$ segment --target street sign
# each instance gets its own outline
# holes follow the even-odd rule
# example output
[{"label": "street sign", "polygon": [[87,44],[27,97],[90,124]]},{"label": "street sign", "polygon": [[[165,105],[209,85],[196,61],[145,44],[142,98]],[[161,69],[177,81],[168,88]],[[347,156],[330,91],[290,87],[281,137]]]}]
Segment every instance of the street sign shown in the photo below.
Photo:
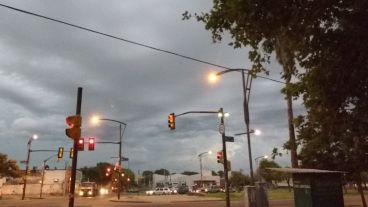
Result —
[{"label": "street sign", "polygon": [[234,137],[229,136],[225,136],[225,142],[234,142]]},{"label": "street sign", "polygon": [[129,161],[129,158],[125,157],[122,157],[122,161]]},{"label": "street sign", "polygon": [[219,130],[220,134],[224,134],[225,132],[225,128],[224,124],[220,124],[219,126]]}]

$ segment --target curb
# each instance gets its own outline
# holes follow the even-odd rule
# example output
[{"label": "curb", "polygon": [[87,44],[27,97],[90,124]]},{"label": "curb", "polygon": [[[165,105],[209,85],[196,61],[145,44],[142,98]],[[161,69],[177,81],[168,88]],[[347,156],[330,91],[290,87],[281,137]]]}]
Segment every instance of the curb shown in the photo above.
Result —
[{"label": "curb", "polygon": [[133,201],[125,200],[110,200],[108,201],[113,202],[120,203],[118,202],[127,203],[151,203],[153,202],[147,201],[143,201],[131,200]]}]

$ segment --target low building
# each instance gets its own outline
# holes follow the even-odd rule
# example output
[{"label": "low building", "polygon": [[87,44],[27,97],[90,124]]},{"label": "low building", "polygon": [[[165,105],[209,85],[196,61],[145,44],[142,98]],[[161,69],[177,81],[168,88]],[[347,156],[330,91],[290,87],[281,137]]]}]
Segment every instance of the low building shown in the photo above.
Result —
[{"label": "low building", "polygon": [[201,174],[189,175],[177,174],[167,175],[163,175],[153,174],[153,187],[164,186],[174,187],[178,187],[184,185],[186,185],[193,189],[194,188],[207,187],[215,185],[220,186],[220,177],[218,176],[212,176],[212,172],[211,171],[207,171],[202,173],[202,179],[200,175]]},{"label": "low building", "polygon": [[[57,170],[45,170],[43,186],[42,191],[43,194],[62,195],[67,193],[69,189],[70,181],[70,170],[61,170],[55,169]],[[2,185],[1,190],[2,195],[21,195],[23,190],[23,185],[24,181],[23,178],[19,178],[15,179],[9,179]],[[26,195],[39,195],[41,191],[42,175],[42,171],[38,171],[31,174],[27,176],[27,182]],[[82,173],[79,171],[77,171],[76,176],[76,186],[79,186],[80,181],[81,183]]]}]

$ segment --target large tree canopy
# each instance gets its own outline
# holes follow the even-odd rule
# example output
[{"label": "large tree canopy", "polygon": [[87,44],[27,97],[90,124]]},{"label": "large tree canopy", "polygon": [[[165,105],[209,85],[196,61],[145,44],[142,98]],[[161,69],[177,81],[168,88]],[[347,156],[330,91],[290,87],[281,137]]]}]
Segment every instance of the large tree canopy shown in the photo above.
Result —
[{"label": "large tree canopy", "polygon": [[[230,44],[236,47],[247,47],[251,49],[249,56],[255,72],[264,71],[264,66],[275,51],[279,61],[284,67],[283,75],[286,80],[292,75],[296,77],[296,83],[287,85],[284,90],[286,94],[302,97],[307,113],[297,119],[298,129],[298,137],[301,148],[300,158],[304,167],[320,168],[347,171],[359,184],[361,180],[360,173],[367,169],[368,131],[368,17],[368,0],[327,0],[323,1],[315,0],[281,0],[277,1],[261,0],[214,0],[214,7],[207,13],[196,15],[197,19],[205,24],[206,29],[212,31],[213,41],[220,41],[226,31],[233,37]],[[185,17],[191,16],[186,12]]]},{"label": "large tree canopy", "polygon": [[7,155],[0,153],[0,178],[3,177],[20,177],[20,173],[19,168],[15,160],[12,160],[8,159]]}]

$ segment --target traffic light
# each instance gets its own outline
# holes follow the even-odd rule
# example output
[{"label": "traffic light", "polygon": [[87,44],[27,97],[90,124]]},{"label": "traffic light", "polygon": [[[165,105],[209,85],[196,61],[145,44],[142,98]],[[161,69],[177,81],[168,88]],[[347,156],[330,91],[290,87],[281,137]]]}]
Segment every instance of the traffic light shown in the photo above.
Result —
[{"label": "traffic light", "polygon": [[174,113],[170,113],[170,115],[168,117],[168,126],[171,130],[175,130],[175,114]]},{"label": "traffic light", "polygon": [[220,163],[224,163],[223,155],[223,151],[218,151],[217,154],[217,162]]},{"label": "traffic light", "polygon": [[63,157],[63,153],[64,149],[63,147],[59,147],[58,150],[57,158],[60,159]]},{"label": "traffic light", "polygon": [[73,159],[74,152],[74,148],[72,148],[74,147],[70,148],[70,154],[69,155],[70,159]]},{"label": "traffic light", "polygon": [[95,138],[89,138],[88,146],[88,150],[93,151],[95,147]]},{"label": "traffic light", "polygon": [[79,138],[77,145],[77,150],[80,151],[84,151],[84,138]]},{"label": "traffic light", "polygon": [[66,129],[66,135],[71,138],[74,139],[79,139],[81,136],[81,116],[79,115],[73,115],[75,116],[70,116],[66,118],[66,122],[69,127],[69,128]]}]

